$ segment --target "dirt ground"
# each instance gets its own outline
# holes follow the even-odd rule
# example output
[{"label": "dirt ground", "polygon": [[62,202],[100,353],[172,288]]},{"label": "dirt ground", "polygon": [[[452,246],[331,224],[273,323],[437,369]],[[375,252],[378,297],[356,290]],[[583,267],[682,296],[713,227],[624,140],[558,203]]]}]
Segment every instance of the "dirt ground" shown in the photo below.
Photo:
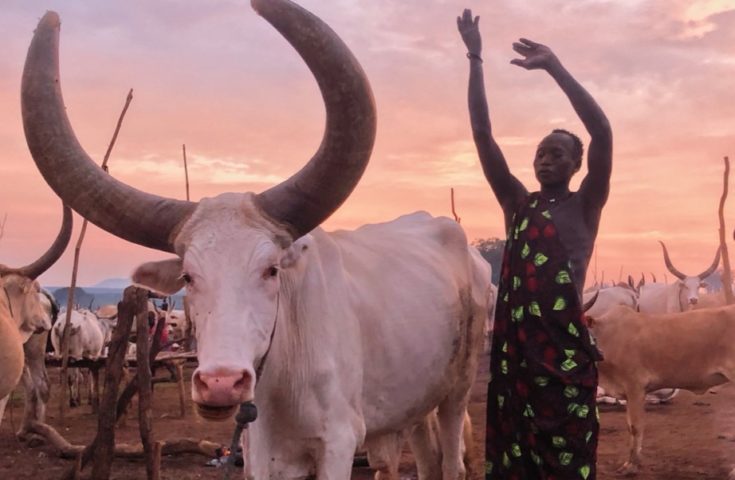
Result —
[{"label": "dirt ground", "polygon": [[[668,405],[647,407],[644,440],[644,466],[637,478],[641,480],[723,480],[735,463],[735,385],[726,385],[716,392],[699,396],[683,391]],[[57,457],[49,446],[29,447],[15,440],[13,424],[17,425],[22,415],[23,402],[20,390],[14,396],[11,409],[7,410],[0,429],[0,480],[30,479],[37,480],[59,479],[70,463]],[[157,439],[191,437],[226,444],[232,433],[233,423],[206,423],[189,410],[185,419],[179,418],[176,384],[158,384],[154,396],[154,433]],[[601,433],[599,449],[599,480],[615,479],[614,470],[625,460],[628,439],[624,407],[606,407],[601,409]],[[96,417],[90,413],[90,406],[71,409],[63,426],[58,420],[58,383],[54,383],[47,421],[64,434],[69,441],[78,444],[89,442],[96,432]],[[162,478],[169,480],[222,479],[222,470],[205,465],[210,459],[197,455],[163,457]],[[472,394],[471,413],[478,452],[482,452],[484,429],[484,402],[487,374],[487,362],[485,359]],[[112,479],[129,480],[146,478],[143,461],[115,459]],[[137,418],[131,414],[126,426],[118,429],[117,441],[134,443],[138,438]],[[405,452],[401,466],[402,479],[416,479],[410,454]],[[363,480],[372,478],[368,468],[355,468],[352,479]],[[480,462],[479,458],[475,466],[479,472]],[[479,473],[474,477],[478,480],[483,477]],[[238,471],[234,478],[241,478]]]}]

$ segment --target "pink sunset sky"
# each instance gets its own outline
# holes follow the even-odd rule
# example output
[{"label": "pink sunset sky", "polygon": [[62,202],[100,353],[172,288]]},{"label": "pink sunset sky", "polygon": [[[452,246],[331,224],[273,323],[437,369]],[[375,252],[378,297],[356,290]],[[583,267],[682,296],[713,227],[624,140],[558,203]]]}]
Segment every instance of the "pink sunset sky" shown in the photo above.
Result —
[{"label": "pink sunset sky", "polygon": [[[466,104],[468,64],[454,18],[467,6],[480,16],[487,91],[495,135],[514,173],[530,188],[536,189],[531,164],[537,142],[554,127],[577,131],[587,144],[589,138],[563,94],[545,73],[512,67],[511,43],[521,36],[549,45],[605,110],[613,127],[615,142],[612,187],[597,240],[597,270],[609,279],[628,273],[653,272],[662,277],[665,269],[657,239],[665,240],[678,269],[695,275],[710,265],[718,243],[717,207],[722,189],[723,156],[735,157],[735,0],[303,0],[298,3],[327,21],[352,49],[369,76],[378,106],[378,135],[370,166],[351,198],[323,225],[328,231],[388,220],[412,211],[426,210],[436,215],[450,215],[450,186],[455,188],[459,214],[470,239],[504,236],[501,211],[482,175],[472,140]],[[0,263],[16,266],[32,261],[51,244],[61,220],[61,205],[30,159],[22,129],[19,94],[24,59],[35,25],[47,9],[61,14],[61,81],[68,112],[80,142],[93,158],[101,162],[129,88],[135,95],[110,161],[110,174],[138,188],[169,197],[185,198],[181,144],[187,144],[192,200],[228,191],[260,191],[291,175],[311,156],[321,139],[325,115],[316,83],[296,53],[245,1],[134,0],[78,1],[5,0],[0,15],[0,131],[1,159],[0,218],[8,217],[0,244]],[[85,240],[78,284],[87,286],[109,277],[125,277],[138,263],[167,255],[131,244],[91,226]],[[72,244],[60,261],[40,279],[44,285],[67,285],[81,220],[77,216]],[[731,198],[725,211],[731,250],[735,198]],[[594,259],[587,280],[594,282]],[[575,190],[585,172],[572,182]]]}]

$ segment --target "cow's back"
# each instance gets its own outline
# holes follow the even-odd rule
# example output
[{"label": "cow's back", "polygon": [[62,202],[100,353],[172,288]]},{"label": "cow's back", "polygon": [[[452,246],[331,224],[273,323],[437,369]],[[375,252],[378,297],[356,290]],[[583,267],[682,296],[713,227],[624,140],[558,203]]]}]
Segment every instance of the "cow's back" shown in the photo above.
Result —
[{"label": "cow's back", "polygon": [[[351,232],[336,232],[330,235],[339,250],[348,286],[347,291],[360,328],[362,351],[364,415],[368,433],[388,429],[417,420],[433,408],[457,385],[474,377],[474,362],[481,346],[482,331],[487,314],[487,303],[490,280],[489,271],[477,266],[470,252],[464,232],[456,222],[447,218],[434,218],[422,211],[385,223],[365,226]],[[392,399],[388,405],[383,399]]]}]

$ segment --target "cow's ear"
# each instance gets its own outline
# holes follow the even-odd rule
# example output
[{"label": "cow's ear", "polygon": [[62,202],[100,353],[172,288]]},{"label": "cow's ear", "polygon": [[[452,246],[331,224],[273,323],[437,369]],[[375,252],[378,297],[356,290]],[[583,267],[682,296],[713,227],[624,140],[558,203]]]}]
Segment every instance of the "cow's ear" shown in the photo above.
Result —
[{"label": "cow's ear", "polygon": [[176,258],[155,262],[148,262],[141,265],[136,269],[132,275],[132,282],[137,285],[163,295],[172,295],[185,287],[185,282],[182,276],[183,271],[181,259]]}]

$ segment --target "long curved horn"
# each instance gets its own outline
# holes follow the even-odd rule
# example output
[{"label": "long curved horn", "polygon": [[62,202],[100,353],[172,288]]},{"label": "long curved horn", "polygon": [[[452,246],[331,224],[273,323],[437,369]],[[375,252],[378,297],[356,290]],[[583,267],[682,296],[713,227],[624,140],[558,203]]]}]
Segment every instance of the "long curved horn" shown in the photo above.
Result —
[{"label": "long curved horn", "polygon": [[698,276],[701,281],[713,274],[716,270],[718,266],[720,261],[721,251],[721,247],[718,247],[714,260],[711,266],[706,270],[700,274]]},{"label": "long curved horn", "polygon": [[288,0],[251,0],[252,7],[277,29],[299,53],[317,80],[326,108],[326,126],[321,145],[309,162],[298,172],[280,184],[256,196],[259,207],[274,220],[284,225],[295,239],[304,235],[328,218],[348,197],[364,172],[372,151],[376,130],[376,119],[374,99],[366,76],[356,59],[335,32],[317,17]]},{"label": "long curved horn", "polygon": [[63,201],[85,218],[101,228],[121,238],[151,248],[173,252],[173,241],[180,225],[196,208],[195,203],[164,198],[140,191],[112,178],[94,163],[78,142],[65,111],[59,79],[59,41],[60,21],[57,13],[48,11],[40,21],[28,51],[22,81],[22,116],[27,143],[38,168],[49,185]]},{"label": "long curved horn", "polygon": [[685,280],[686,276],[674,267],[670,259],[667,249],[665,245],[662,241],[659,241],[663,249],[664,258],[667,269],[674,275],[681,280]]},{"label": "long curved horn", "polygon": [[38,259],[30,264],[20,268],[10,268],[0,264],[0,276],[6,275],[10,273],[18,274],[32,279],[36,279],[45,272],[61,257],[69,243],[71,236],[73,225],[73,221],[71,209],[65,205],[63,207],[63,216],[61,228],[55,240],[49,249]]}]

